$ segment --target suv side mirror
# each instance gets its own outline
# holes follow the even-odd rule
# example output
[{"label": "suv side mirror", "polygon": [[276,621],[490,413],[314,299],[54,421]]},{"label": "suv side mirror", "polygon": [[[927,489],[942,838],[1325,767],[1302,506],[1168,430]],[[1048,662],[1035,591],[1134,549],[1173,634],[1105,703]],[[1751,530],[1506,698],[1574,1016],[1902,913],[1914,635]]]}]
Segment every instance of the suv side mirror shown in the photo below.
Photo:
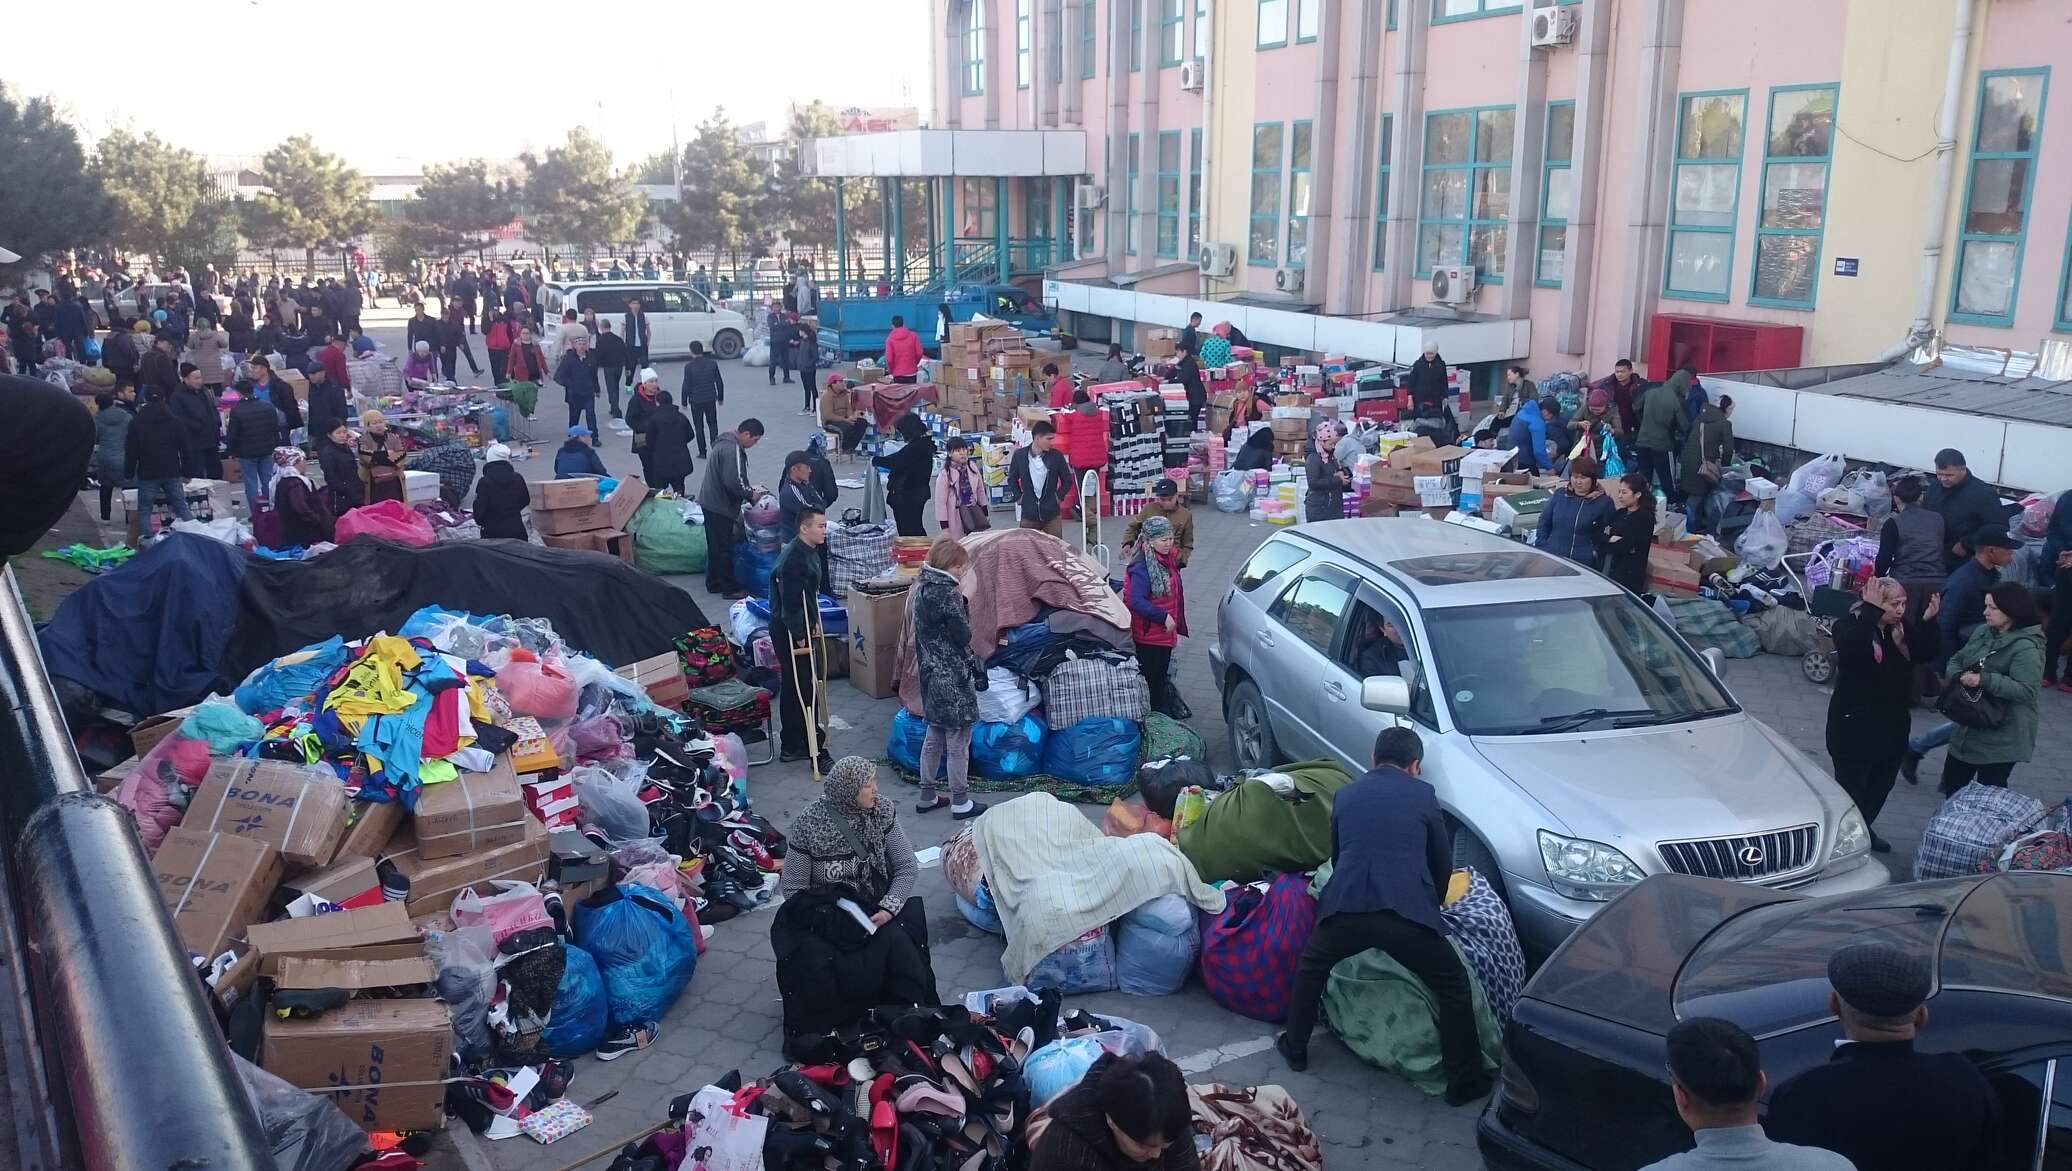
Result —
[{"label": "suv side mirror", "polygon": [[1362,706],[1370,710],[1393,715],[1407,714],[1411,705],[1411,686],[1409,680],[1400,677],[1370,676],[1363,680],[1360,694]]}]

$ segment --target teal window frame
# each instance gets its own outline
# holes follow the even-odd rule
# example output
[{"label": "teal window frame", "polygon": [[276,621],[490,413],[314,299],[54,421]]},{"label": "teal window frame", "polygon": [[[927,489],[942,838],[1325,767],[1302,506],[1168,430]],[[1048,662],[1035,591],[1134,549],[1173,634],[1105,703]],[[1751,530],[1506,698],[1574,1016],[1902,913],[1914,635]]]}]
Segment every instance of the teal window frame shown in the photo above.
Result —
[{"label": "teal window frame", "polygon": [[[1299,44],[1312,43],[1317,40],[1321,17],[1321,0],[1295,0],[1294,42]],[[1302,32],[1306,15],[1313,30],[1306,37]]]},{"label": "teal window frame", "polygon": [[1183,60],[1185,49],[1186,0],[1158,0],[1160,6],[1160,24],[1158,32],[1160,51],[1160,67],[1164,68],[1178,65]]},{"label": "teal window frame", "polygon": [[2061,278],[2057,296],[2057,306],[2052,327],[2054,331],[2072,332],[2072,216],[2068,216],[2065,256],[2061,271]]},{"label": "teal window frame", "polygon": [[1125,210],[1126,217],[1125,254],[1133,256],[1139,252],[1138,202],[1138,189],[1141,170],[1140,143],[1140,133],[1132,132],[1126,136],[1126,187]]},{"label": "teal window frame", "polygon": [[1197,255],[1202,241],[1200,224],[1202,171],[1203,133],[1200,127],[1189,129],[1188,158],[1188,205],[1187,228],[1188,255]]},{"label": "teal window frame", "polygon": [[[1763,127],[1763,161],[1759,182],[1754,241],[1747,301],[1749,305],[1788,309],[1814,310],[1821,276],[1828,193],[1832,177],[1833,145],[1839,118],[1839,81],[1771,87]],[[1830,127],[1824,155],[1772,153],[1774,123],[1779,95],[1807,94],[1823,91],[1831,93]],[[1805,166],[1819,163],[1822,171],[1820,221],[1817,227],[1766,225],[1765,218],[1771,171],[1776,167]],[[1763,251],[1765,240],[1797,240],[1811,237],[1811,280],[1805,298],[1764,295],[1757,289],[1763,265]]]},{"label": "teal window frame", "polygon": [[[1549,230],[1560,231],[1565,246],[1569,215],[1565,213],[1557,216],[1550,213],[1548,194],[1551,190],[1552,178],[1555,171],[1572,172],[1575,100],[1549,101],[1543,144],[1540,192],[1540,212],[1534,252],[1534,286],[1546,288],[1561,288],[1566,274],[1549,279],[1543,271]],[[1553,136],[1555,120],[1552,116],[1553,110],[1565,108],[1570,112],[1570,138],[1565,157],[1556,160]],[[1568,196],[1572,208],[1574,195],[1572,186]]]},{"label": "teal window frame", "polygon": [[1129,71],[1133,73],[1140,72],[1144,57],[1143,34],[1143,8],[1144,0],[1117,0],[1129,4]]},{"label": "teal window frame", "polygon": [[[1266,122],[1254,124],[1250,156],[1250,173],[1251,183],[1246,252],[1247,267],[1277,267],[1279,260],[1279,236],[1282,225],[1280,205],[1286,143],[1285,122]],[[1259,157],[1262,134],[1269,130],[1275,135],[1272,167],[1260,166]],[[1255,245],[1260,237],[1259,227],[1263,223],[1269,226],[1264,238],[1270,243],[1264,256]],[[1261,192],[1270,193],[1272,201],[1268,207],[1260,207]]]},{"label": "teal window frame", "polygon": [[1525,10],[1526,5],[1518,0],[1473,0],[1476,10],[1459,13],[1447,13],[1447,0],[1431,0],[1432,14],[1430,23],[1434,25],[1478,20],[1497,16],[1518,14]]},{"label": "teal window frame", "polygon": [[[1497,105],[1448,109],[1426,112],[1424,149],[1420,151],[1421,167],[1414,275],[1420,278],[1430,277],[1432,268],[1425,266],[1423,241],[1427,228],[1460,227],[1461,243],[1458,257],[1439,257],[1442,263],[1471,264],[1476,228],[1503,228],[1508,233],[1509,174],[1512,152],[1508,143],[1497,159],[1481,160],[1482,115],[1505,111],[1513,114],[1513,141],[1516,133],[1515,105]],[[1429,138],[1434,118],[1466,114],[1471,124],[1466,156],[1464,161],[1433,163],[1430,157]],[[1466,171],[1467,183],[1460,216],[1430,216],[1424,200],[1430,174],[1436,171]],[[1476,217],[1474,200],[1484,172],[1505,171],[1507,213],[1501,216]],[[1478,284],[1504,284],[1506,274],[1479,270],[1477,276]],[[1498,247],[1493,254],[1502,258],[1505,249]]]},{"label": "teal window frame", "polygon": [[[1735,262],[1747,135],[1749,89],[1687,91],[1677,95],[1676,139],[1664,247],[1663,270],[1660,296],[1667,299],[1725,304],[1731,301],[1733,266]],[[1741,103],[1740,135],[1732,158],[1698,156],[1686,159],[1682,154],[1685,118],[1692,98],[1739,98]],[[1683,172],[1688,168],[1729,166],[1733,172],[1733,201],[1725,224],[1678,224],[1677,196]],[[1672,285],[1676,240],[1681,235],[1724,235],[1727,239],[1726,276],[1719,294],[1698,290],[1679,290]]]},{"label": "teal window frame", "polygon": [[[2047,106],[2050,69],[2046,66],[1981,71],[1979,77],[1971,135],[1971,151],[1966,171],[1964,208],[1950,274],[1950,297],[1947,321],[2001,327],[2012,327],[2018,306],[2025,249]],[[2043,82],[2036,101],[2036,120],[2027,151],[1979,151],[1978,146],[1984,119],[1986,96],[1991,79],[2014,76],[2034,76]],[[1971,231],[1972,201],[1977,165],[1981,162],[2011,161],[2025,163],[2020,228],[2014,235]],[[2010,244],[2015,249],[2005,314],[1990,314],[1959,310],[1966,252],[1974,244]]]},{"label": "teal window frame", "polygon": [[[1154,256],[1166,259],[1176,259],[1180,256],[1181,194],[1181,136],[1178,130],[1158,132],[1155,160],[1155,219]],[[1170,168],[1168,168],[1168,146],[1170,146]]]},{"label": "teal window frame", "polygon": [[1050,200],[1050,180],[1041,178],[1025,180],[1024,236],[1049,240],[1054,238],[1054,227],[1052,222]]},{"label": "teal window frame", "polygon": [[1371,256],[1371,272],[1382,272],[1386,270],[1387,230],[1392,169],[1393,131],[1393,113],[1383,113],[1379,141],[1376,195]]},{"label": "teal window frame", "polygon": [[1208,0],[1195,0],[1191,34],[1190,47],[1192,58],[1198,60],[1203,58],[1204,39],[1209,21]]},{"label": "teal window frame", "polygon": [[1080,42],[1080,75],[1083,80],[1096,78],[1097,46],[1097,0],[1083,0]]},{"label": "teal window frame", "polygon": [[[1289,42],[1289,7],[1292,0],[1257,0],[1257,9],[1255,19],[1255,49],[1273,49],[1287,46]],[[1272,20],[1277,21],[1279,28],[1278,39],[1269,40],[1267,31],[1270,21],[1269,12],[1276,14]]]},{"label": "teal window frame", "polygon": [[1016,89],[1021,90],[1029,89],[1033,79],[1033,65],[1031,35],[1031,0],[1015,0],[1015,47]]},{"label": "teal window frame", "polygon": [[965,26],[962,37],[962,92],[965,97],[982,96],[984,92],[985,42],[984,6],[982,0],[966,0]]},{"label": "teal window frame", "polygon": [[[1297,215],[1297,206],[1306,207],[1310,193],[1307,181],[1312,174],[1315,145],[1312,120],[1302,119],[1291,122],[1288,135],[1287,192],[1285,199],[1287,233],[1282,249],[1290,268],[1306,268],[1307,228],[1309,217],[1306,211]],[[1304,180],[1303,200],[1297,201],[1298,176]],[[1297,254],[1297,240],[1302,242],[1301,255]]]}]

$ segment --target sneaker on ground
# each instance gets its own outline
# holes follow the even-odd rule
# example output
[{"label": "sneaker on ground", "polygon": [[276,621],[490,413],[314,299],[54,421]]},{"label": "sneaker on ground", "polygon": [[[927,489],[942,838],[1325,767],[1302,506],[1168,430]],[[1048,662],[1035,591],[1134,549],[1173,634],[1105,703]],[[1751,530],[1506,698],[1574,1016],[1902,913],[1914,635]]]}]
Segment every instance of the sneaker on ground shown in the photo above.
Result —
[{"label": "sneaker on ground", "polygon": [[647,1022],[638,1026],[631,1026],[609,1033],[600,1044],[594,1055],[601,1061],[610,1061],[631,1052],[646,1048],[653,1043],[659,1032],[659,1022]]}]

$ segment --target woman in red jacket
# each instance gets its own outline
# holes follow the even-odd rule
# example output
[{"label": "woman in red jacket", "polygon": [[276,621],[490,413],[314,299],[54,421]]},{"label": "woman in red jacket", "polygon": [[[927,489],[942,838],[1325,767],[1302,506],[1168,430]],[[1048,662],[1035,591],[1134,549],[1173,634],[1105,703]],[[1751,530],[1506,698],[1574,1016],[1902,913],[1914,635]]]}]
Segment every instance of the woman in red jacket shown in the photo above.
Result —
[{"label": "woman in red jacket", "polygon": [[1170,715],[1172,700],[1169,676],[1172,658],[1179,639],[1188,633],[1184,609],[1184,593],[1171,521],[1162,515],[1151,514],[1143,522],[1136,553],[1126,569],[1125,601],[1131,614],[1131,635],[1142,674],[1148,685],[1152,709]]},{"label": "woman in red jacket", "polygon": [[509,317],[503,311],[497,311],[491,316],[488,326],[483,331],[494,386],[501,386],[506,383],[509,355],[514,339]]}]

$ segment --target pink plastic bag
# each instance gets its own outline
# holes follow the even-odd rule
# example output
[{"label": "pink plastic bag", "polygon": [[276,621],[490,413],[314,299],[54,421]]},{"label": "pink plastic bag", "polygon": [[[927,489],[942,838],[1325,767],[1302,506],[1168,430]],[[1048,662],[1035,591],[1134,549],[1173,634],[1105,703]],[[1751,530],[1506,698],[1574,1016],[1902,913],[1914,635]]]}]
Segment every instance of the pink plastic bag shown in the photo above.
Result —
[{"label": "pink plastic bag", "polygon": [[529,883],[504,880],[496,880],[486,884],[495,887],[497,893],[485,897],[472,888],[462,891],[452,904],[451,917],[456,929],[484,926],[490,930],[497,946],[516,933],[540,927],[552,928],[553,922],[546,910],[541,893]]},{"label": "pink plastic bag", "polygon": [[212,761],[207,740],[185,736],[176,731],[160,740],[144,758],[136,764],[114,793],[114,800],[131,812],[146,851],[156,851],[166,833],[181,821],[193,792],[204,781]]},{"label": "pink plastic bag", "polygon": [[634,757],[633,749],[625,741],[622,727],[616,717],[606,714],[570,725],[566,732],[571,754],[579,761],[590,762]]},{"label": "pink plastic bag", "polygon": [[335,527],[335,541],[342,545],[353,537],[364,535],[416,546],[429,546],[437,541],[431,523],[424,517],[397,500],[384,500],[374,504],[353,509],[338,518]]},{"label": "pink plastic bag", "polygon": [[560,670],[532,659],[515,659],[497,672],[496,685],[514,714],[551,722],[567,721],[575,717],[581,690],[574,680]]}]

